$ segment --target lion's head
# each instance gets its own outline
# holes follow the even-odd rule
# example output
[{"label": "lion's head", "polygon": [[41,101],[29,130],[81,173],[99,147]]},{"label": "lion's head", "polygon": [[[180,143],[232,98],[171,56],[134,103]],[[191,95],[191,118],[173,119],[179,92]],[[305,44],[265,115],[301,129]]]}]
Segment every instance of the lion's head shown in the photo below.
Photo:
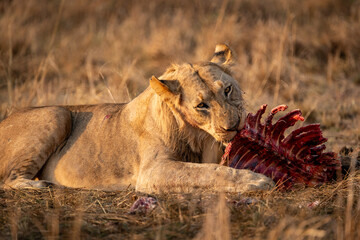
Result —
[{"label": "lion's head", "polygon": [[210,62],[204,62],[196,64],[190,64],[174,65],[168,69],[160,78],[152,77],[150,83],[152,88],[171,109],[178,118],[194,127],[201,129],[213,136],[217,141],[226,142],[231,140],[236,134],[237,130],[243,126],[245,117],[244,102],[241,90],[237,82],[231,75],[230,68],[234,61],[233,54],[229,48],[223,44],[216,45],[214,56]]}]

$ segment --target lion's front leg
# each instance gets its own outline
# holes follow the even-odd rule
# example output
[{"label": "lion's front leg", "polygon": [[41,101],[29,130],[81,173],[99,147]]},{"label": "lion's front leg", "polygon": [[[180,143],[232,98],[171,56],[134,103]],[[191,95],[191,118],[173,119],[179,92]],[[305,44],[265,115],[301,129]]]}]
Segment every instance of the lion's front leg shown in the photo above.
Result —
[{"label": "lion's front leg", "polygon": [[136,186],[136,190],[149,193],[174,192],[180,192],[182,193],[191,192],[196,189],[201,189],[214,191],[237,192],[242,192],[260,190],[268,190],[274,187],[274,182],[269,178],[263,175],[252,172],[248,170],[240,170],[218,165],[219,164],[199,164],[182,162],[158,158],[156,158],[151,161],[143,161],[141,164]]}]

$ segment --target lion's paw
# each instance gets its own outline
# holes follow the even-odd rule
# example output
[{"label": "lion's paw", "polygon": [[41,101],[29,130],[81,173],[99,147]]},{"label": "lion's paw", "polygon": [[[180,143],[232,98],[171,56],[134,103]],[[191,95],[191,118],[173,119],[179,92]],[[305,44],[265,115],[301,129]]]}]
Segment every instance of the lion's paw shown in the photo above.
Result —
[{"label": "lion's paw", "polygon": [[247,170],[237,170],[237,174],[236,172],[237,178],[236,187],[239,188],[239,192],[246,191],[251,191],[266,190],[270,190],[275,187],[275,185],[274,181],[270,178],[269,178],[262,174],[257,173]]}]

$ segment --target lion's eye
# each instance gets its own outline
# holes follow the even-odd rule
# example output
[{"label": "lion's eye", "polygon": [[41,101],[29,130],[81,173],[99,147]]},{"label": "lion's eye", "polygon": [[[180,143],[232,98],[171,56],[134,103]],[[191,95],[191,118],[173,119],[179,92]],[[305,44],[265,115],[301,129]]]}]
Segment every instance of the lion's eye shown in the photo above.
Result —
[{"label": "lion's eye", "polygon": [[208,109],[209,107],[206,103],[202,102],[200,103],[195,107],[198,109]]},{"label": "lion's eye", "polygon": [[230,94],[232,89],[232,86],[229,86],[225,88],[224,93],[227,98]]}]

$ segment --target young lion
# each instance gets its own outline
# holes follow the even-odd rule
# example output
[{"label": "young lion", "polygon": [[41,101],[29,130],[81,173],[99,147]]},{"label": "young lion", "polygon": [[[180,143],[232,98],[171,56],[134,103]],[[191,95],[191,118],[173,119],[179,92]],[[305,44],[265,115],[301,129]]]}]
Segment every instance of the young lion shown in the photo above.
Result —
[{"label": "young lion", "polygon": [[159,79],[153,76],[150,80],[150,86],[134,100],[125,104],[105,104],[89,106],[53,106],[32,108],[16,112],[0,123],[0,180],[4,188],[44,187],[51,183],[68,187],[111,190],[119,190],[131,186],[140,191],[149,193],[170,192],[190,192],[197,188],[218,191],[238,192],[269,189],[274,186],[273,181],[263,175],[246,170],[239,170],[215,164],[217,155],[218,143],[230,141],[244,122],[245,115],[241,91],[236,81],[232,78],[229,69],[233,61],[233,54],[226,45],[221,44],[216,47],[215,55],[211,61],[194,64],[172,65]]}]

